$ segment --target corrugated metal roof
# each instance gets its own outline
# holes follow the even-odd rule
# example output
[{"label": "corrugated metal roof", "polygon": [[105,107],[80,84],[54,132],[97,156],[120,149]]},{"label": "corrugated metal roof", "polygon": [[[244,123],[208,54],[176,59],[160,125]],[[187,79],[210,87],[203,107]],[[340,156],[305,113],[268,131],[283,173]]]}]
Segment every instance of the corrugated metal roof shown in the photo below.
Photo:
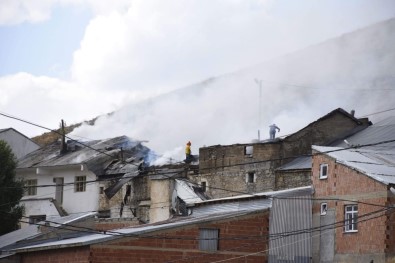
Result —
[{"label": "corrugated metal roof", "polygon": [[311,169],[312,162],[312,158],[310,157],[300,157],[296,158],[290,162],[282,166],[275,170],[281,171],[292,170]]},{"label": "corrugated metal roof", "polygon": [[75,149],[64,154],[60,154],[60,141],[37,150],[27,155],[18,162],[18,168],[26,168],[47,167],[71,165],[86,164],[90,170],[99,175],[104,174],[104,169],[109,162],[115,159],[118,159],[122,148],[125,159],[134,156],[137,160],[144,157],[150,150],[146,147],[141,145],[140,141],[135,141],[126,136],[115,137],[115,138],[85,142],[83,144],[92,147],[90,148],[86,147],[77,143],[73,143],[73,147],[76,146]]},{"label": "corrugated metal roof", "polygon": [[205,200],[206,199],[202,199],[201,194],[200,196],[195,192],[194,187],[195,185],[189,182],[188,181],[175,179],[176,184],[175,188],[177,192],[177,196],[183,200],[187,205],[193,204],[197,202]]},{"label": "corrugated metal roof", "polygon": [[373,179],[386,184],[395,184],[395,152],[385,152],[377,150],[371,149],[346,149],[339,147],[333,147],[313,146],[313,149],[319,152],[324,153],[329,156],[335,159],[337,163],[340,163],[359,171],[365,174]]},{"label": "corrugated metal roof", "polygon": [[[233,199],[222,199],[223,203],[212,203],[208,202],[197,207],[193,208],[193,213],[189,216],[181,217],[177,217],[169,220],[147,225],[114,230],[109,234],[88,234],[85,236],[56,241],[49,242],[37,245],[23,247],[11,251],[21,252],[69,247],[88,245],[107,241],[123,237],[125,234],[130,236],[137,235],[146,234],[151,232],[179,227],[192,224],[208,222],[228,218],[235,217],[266,210],[270,208],[272,203],[271,199],[268,199],[267,196],[277,196],[281,195],[290,196],[294,195],[298,196],[304,193],[311,193],[312,189],[310,186],[273,192],[262,193],[262,196],[253,199],[245,200],[246,196],[241,196],[238,201],[237,197],[233,197]],[[119,233],[119,236],[113,233]]]},{"label": "corrugated metal roof", "polygon": [[384,144],[372,145],[373,146],[364,147],[365,150],[366,148],[380,150],[395,152],[395,115],[385,119],[374,124],[359,132],[351,136],[346,138],[348,144],[344,141],[335,144],[330,146],[342,147],[346,148],[351,145],[355,146],[360,145],[374,144],[386,141],[393,141]]},{"label": "corrugated metal roof", "polygon": [[[36,236],[41,234],[39,226],[35,225],[30,225],[23,228],[6,234],[1,236],[0,237],[0,249],[10,245],[20,241],[30,239]],[[72,215],[61,217],[48,217],[47,220],[53,222],[49,224],[54,227],[58,227],[60,223],[61,224],[66,224],[70,223],[86,218],[91,217],[97,214],[96,212],[92,212],[88,213],[77,213]],[[44,225],[44,222],[39,222],[38,225]]]}]

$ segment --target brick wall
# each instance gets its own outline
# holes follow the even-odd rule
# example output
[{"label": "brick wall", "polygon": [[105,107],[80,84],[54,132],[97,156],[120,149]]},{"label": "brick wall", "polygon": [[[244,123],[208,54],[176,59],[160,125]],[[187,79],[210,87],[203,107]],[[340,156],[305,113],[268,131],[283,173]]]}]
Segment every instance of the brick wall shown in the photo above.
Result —
[{"label": "brick wall", "polygon": [[70,262],[77,263],[90,263],[89,258],[90,252],[88,246],[83,247],[66,248],[50,250],[25,253],[21,254],[21,263],[72,263]]},{"label": "brick wall", "polygon": [[[115,240],[89,246],[69,248],[62,248],[24,253],[21,254],[21,263],[58,263],[75,262],[80,263],[84,262],[95,263],[128,262],[167,262],[171,261],[184,262],[208,262],[227,259],[232,259],[231,262],[248,262],[252,263],[257,262],[267,262],[267,253],[268,245],[267,238],[269,231],[269,211],[258,213],[211,222],[204,223],[173,229],[158,231],[153,233],[147,234],[145,238],[134,238],[126,237]],[[208,228],[219,229],[219,242],[218,251],[212,252],[199,250],[199,228]]]},{"label": "brick wall", "polygon": [[[141,238],[124,238],[104,244],[96,245],[92,245],[91,250],[91,262],[165,262],[178,260],[176,262],[207,262],[226,259],[235,258],[232,262],[267,262],[267,256],[266,251],[262,254],[249,255],[260,251],[264,251],[268,249],[268,242],[265,240],[268,233],[268,223],[269,213],[266,212],[242,217],[219,221],[212,223],[199,224],[180,229],[168,230],[150,234],[151,237]],[[215,252],[199,251],[199,228],[212,228],[219,229],[219,250]],[[239,237],[243,237],[247,239],[235,239]]]},{"label": "brick wall", "polygon": [[[341,200],[319,200],[314,202],[313,213],[318,219],[320,216],[320,202],[327,202],[328,206],[328,210],[334,210],[335,214],[335,222],[339,222],[338,226],[335,230],[335,261],[342,262],[357,262],[361,260],[370,260],[375,256],[390,252],[394,252],[395,248],[395,240],[392,233],[395,225],[394,217],[393,213],[383,212],[375,213],[380,210],[394,201],[389,198],[388,187],[385,185],[372,179],[367,176],[334,161],[334,159],[322,154],[313,156],[312,176],[312,180],[315,191],[314,198],[319,199],[343,199]],[[358,204],[358,232],[348,233],[344,231],[345,205]],[[328,179],[319,179],[320,164],[328,163]],[[375,204],[376,206],[360,203],[361,202]],[[367,255],[367,258],[361,258],[361,255]],[[374,213],[370,216],[365,216],[370,213]]]}]

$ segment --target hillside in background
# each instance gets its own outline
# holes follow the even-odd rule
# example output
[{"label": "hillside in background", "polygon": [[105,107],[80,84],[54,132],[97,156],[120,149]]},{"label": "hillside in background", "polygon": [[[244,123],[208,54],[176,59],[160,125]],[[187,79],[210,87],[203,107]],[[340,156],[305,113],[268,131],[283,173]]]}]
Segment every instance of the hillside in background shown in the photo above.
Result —
[{"label": "hillside in background", "polygon": [[[149,148],[176,158],[182,158],[185,141],[191,140],[193,152],[204,145],[225,144],[248,142],[257,138],[257,130],[261,129],[261,139],[268,138],[268,126],[275,122],[281,129],[279,136],[294,132],[336,108],[340,107],[348,111],[355,109],[357,117],[393,108],[395,104],[395,18],[341,36],[322,43],[237,72],[210,79],[140,103],[127,105],[110,115],[98,117],[94,125],[83,124],[71,133],[72,135],[98,139],[122,135],[126,135],[136,139],[149,140]],[[371,116],[374,121],[386,117],[385,113]],[[260,92],[256,80],[262,81],[262,96]]]}]

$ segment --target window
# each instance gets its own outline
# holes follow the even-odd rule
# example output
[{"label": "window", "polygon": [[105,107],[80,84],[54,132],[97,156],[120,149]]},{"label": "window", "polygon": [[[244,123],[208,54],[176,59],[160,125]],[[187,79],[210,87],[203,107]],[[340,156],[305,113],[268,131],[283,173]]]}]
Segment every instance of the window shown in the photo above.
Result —
[{"label": "window", "polygon": [[345,232],[355,232],[359,231],[357,229],[358,209],[358,206],[356,205],[346,205],[345,208]]},{"label": "window", "polygon": [[327,213],[327,207],[328,209],[327,203],[321,203],[321,207],[320,212],[321,215],[326,215]]},{"label": "window", "polygon": [[86,190],[86,176],[76,176],[75,179],[75,185],[74,183],[75,188],[75,192],[85,192]]},{"label": "window", "polygon": [[246,182],[249,183],[255,183],[256,181],[255,172],[248,172],[246,176]]},{"label": "window", "polygon": [[207,187],[207,182],[206,181],[202,181],[201,184],[201,188],[203,192],[205,192]]},{"label": "window", "polygon": [[29,224],[37,224],[38,222],[45,221],[46,219],[46,215],[31,215],[33,216],[29,216]]},{"label": "window", "polygon": [[217,229],[200,229],[199,238],[199,248],[200,250],[209,251],[216,251],[218,250],[218,246],[219,230]]},{"label": "window", "polygon": [[253,154],[253,146],[245,146],[245,153],[244,154],[248,156],[252,156]]},{"label": "window", "polygon": [[321,164],[320,167],[320,179],[326,179],[328,175],[328,164]]},{"label": "window", "polygon": [[30,196],[37,195],[37,179],[30,179],[25,181],[25,195]]}]

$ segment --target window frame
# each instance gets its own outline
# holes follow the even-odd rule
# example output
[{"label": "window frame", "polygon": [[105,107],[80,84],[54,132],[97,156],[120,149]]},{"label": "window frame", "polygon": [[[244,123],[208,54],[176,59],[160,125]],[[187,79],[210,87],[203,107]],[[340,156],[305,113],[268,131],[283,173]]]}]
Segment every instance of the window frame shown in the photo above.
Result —
[{"label": "window frame", "polygon": [[219,249],[219,237],[220,233],[219,229],[215,228],[200,228],[199,231],[199,250],[206,251],[218,251]]},{"label": "window frame", "polygon": [[[24,195],[27,196],[33,196],[37,195],[37,190],[38,180],[36,179],[27,179],[29,180],[25,180],[25,190]],[[35,183],[32,183],[33,182]]]},{"label": "window frame", "polygon": [[86,192],[86,176],[75,176],[74,181],[74,192]]},{"label": "window frame", "polygon": [[[319,175],[319,179],[326,179],[328,178],[329,166],[328,164],[324,163],[322,164],[320,164]],[[324,174],[323,174],[324,168],[326,168],[325,171],[326,169],[326,173]]]},{"label": "window frame", "polygon": [[254,150],[254,146],[252,145],[247,145],[249,146],[245,146],[244,149],[244,155],[248,157],[252,157],[253,155]]},{"label": "window frame", "polygon": [[[254,171],[249,171],[248,173],[247,171],[246,178],[246,183],[251,184],[255,183],[256,181],[256,172]],[[252,175],[252,180],[250,180],[251,178]]]},{"label": "window frame", "polygon": [[321,216],[325,216],[327,213],[328,208],[328,204],[326,202],[322,202],[324,203],[321,203],[320,208],[320,214]]},{"label": "window frame", "polygon": [[[344,205],[344,232],[347,233],[353,233],[358,232],[358,206],[359,205],[355,204]],[[347,212],[347,208],[351,208],[351,210]],[[351,220],[351,224],[350,222]]]}]

